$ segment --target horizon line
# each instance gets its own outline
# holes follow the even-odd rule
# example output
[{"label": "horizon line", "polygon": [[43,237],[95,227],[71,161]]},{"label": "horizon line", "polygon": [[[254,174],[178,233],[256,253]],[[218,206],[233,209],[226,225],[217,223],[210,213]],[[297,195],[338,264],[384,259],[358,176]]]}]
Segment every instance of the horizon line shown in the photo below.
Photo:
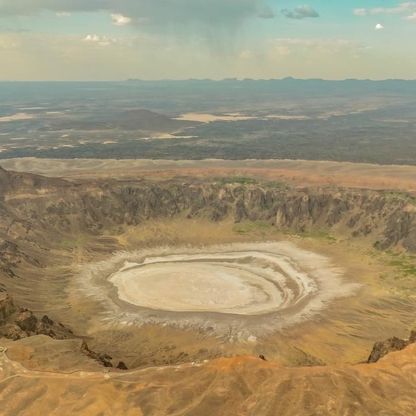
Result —
[{"label": "horizon line", "polygon": [[331,79],[311,77],[312,78],[300,78],[289,76],[285,77],[277,78],[251,78],[247,77],[243,78],[233,77],[217,78],[219,79],[211,78],[189,78],[177,79],[171,78],[149,79],[136,78],[118,79],[96,80],[81,79],[75,80],[64,80],[66,79],[58,80],[42,80],[40,79],[28,80],[0,79],[0,83],[78,83],[91,83],[130,82],[208,82],[245,82],[268,81],[313,81],[336,82],[354,81],[381,82],[396,81],[411,82],[416,81],[416,78],[384,78],[380,79],[366,78],[347,78]]}]

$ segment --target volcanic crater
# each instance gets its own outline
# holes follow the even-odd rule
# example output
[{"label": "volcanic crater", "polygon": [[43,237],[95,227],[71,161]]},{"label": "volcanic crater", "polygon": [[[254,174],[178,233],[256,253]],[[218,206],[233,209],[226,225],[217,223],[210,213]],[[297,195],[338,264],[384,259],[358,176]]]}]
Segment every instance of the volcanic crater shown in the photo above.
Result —
[{"label": "volcanic crater", "polygon": [[[413,323],[408,312],[415,300],[407,295],[414,282],[405,276],[398,282],[390,251],[395,250],[407,257],[416,250],[416,214],[413,197],[404,193],[325,187],[301,188],[268,181],[235,181],[231,178],[205,179],[134,180],[88,179],[66,180],[0,170],[1,252],[0,261],[1,287],[12,295],[18,304],[47,315],[72,329],[76,336],[86,337],[92,350],[108,354],[126,363],[129,368],[151,365],[163,365],[244,353],[265,355],[288,364],[353,362],[365,359],[374,341],[384,338],[385,332],[406,334]],[[376,323],[380,315],[385,316],[382,327]]]},{"label": "volcanic crater", "polygon": [[[27,408],[34,414],[72,413],[87,408],[96,414],[128,414],[133,400],[142,414],[212,414],[218,403],[225,404],[223,414],[301,414],[306,407],[323,409],[322,404],[335,403],[338,410],[327,407],[323,414],[357,413],[357,403],[366,410],[362,414],[380,414],[381,408],[401,416],[414,408],[414,332],[408,339],[393,338],[376,344],[369,358],[381,363],[365,364],[375,341],[395,336],[406,337],[414,324],[415,297],[414,256],[416,249],[416,213],[414,196],[407,193],[331,187],[297,187],[274,182],[227,178],[179,178],[151,180],[102,178],[66,180],[0,170],[0,292],[0,320],[0,389],[7,400],[0,401],[5,414],[14,415]],[[387,352],[404,349],[385,358]],[[395,400],[404,394],[409,400]],[[10,401],[10,392],[17,392]]]}]

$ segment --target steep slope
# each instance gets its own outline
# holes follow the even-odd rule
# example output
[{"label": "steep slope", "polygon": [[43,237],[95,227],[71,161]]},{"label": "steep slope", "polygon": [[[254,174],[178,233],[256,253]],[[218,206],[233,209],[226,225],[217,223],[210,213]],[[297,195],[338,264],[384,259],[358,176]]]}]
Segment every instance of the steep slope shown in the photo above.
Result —
[{"label": "steep slope", "polygon": [[183,415],[209,416],[214,415],[282,415],[286,416],[343,415],[365,416],[370,415],[408,416],[416,413],[416,399],[414,393],[416,389],[416,345],[411,345],[406,350],[390,354],[376,364],[339,367],[287,368],[252,357],[240,357],[214,360],[206,363],[195,363],[163,368],[151,368],[124,373],[86,372],[61,373],[55,372],[28,371],[8,358],[8,353],[0,353],[0,364],[3,370],[0,374],[0,405],[4,416],[45,414],[52,415],[72,414],[93,415],[144,415],[148,416]]},{"label": "steep slope", "polygon": [[[410,251],[416,251],[416,202],[413,196],[402,193],[332,188],[289,188],[268,184],[211,183],[207,182],[191,183],[187,181],[148,182],[144,181],[131,182],[97,181],[74,183],[27,174],[14,174],[0,170],[1,187],[0,194],[3,198],[0,208],[21,223],[30,222],[30,229],[41,232],[54,227],[55,232],[68,232],[76,228],[92,233],[103,232],[109,227],[116,225],[132,226],[154,218],[172,218],[179,215],[189,218],[206,218],[215,222],[231,217],[235,222],[250,221],[264,221],[280,229],[303,231],[315,229],[339,231],[351,237],[367,237],[371,243],[382,249],[399,245]],[[0,225],[3,229],[10,219],[6,214]],[[6,227],[7,232],[10,236],[13,231]]]},{"label": "steep slope", "polygon": [[68,261],[68,250],[73,254],[80,240],[96,239],[95,250],[110,252],[120,248],[113,236],[139,224],[164,219],[183,218],[193,220],[204,220],[216,223],[230,219],[236,223],[257,222],[283,231],[298,232],[328,232],[352,239],[359,238],[380,249],[401,248],[410,252],[416,252],[416,204],[414,198],[406,194],[377,191],[330,188],[289,188],[271,184],[241,184],[237,183],[173,181],[159,182],[142,181],[128,182],[109,180],[71,183],[63,180],[0,170],[0,286],[9,290],[19,303],[34,307],[33,284],[36,288],[43,280],[45,295],[54,288],[49,283],[55,279],[45,280],[45,271],[53,255],[55,267]]}]

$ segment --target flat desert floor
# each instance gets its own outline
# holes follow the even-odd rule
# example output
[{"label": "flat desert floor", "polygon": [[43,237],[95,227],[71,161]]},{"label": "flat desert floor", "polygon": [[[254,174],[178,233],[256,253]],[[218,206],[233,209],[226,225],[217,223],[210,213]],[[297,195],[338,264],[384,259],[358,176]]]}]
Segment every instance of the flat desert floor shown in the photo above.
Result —
[{"label": "flat desert floor", "polygon": [[416,166],[382,165],[342,162],[291,160],[246,160],[242,161],[222,160],[203,160],[185,161],[137,159],[133,160],[73,159],[51,159],[21,158],[0,160],[0,165],[5,169],[71,179],[88,178],[108,178],[135,179],[142,177],[149,179],[168,179],[177,177],[208,178],[230,176],[240,177],[245,176],[273,181],[281,181],[303,186],[326,185],[345,187],[391,190],[400,190],[410,192],[416,192]]}]

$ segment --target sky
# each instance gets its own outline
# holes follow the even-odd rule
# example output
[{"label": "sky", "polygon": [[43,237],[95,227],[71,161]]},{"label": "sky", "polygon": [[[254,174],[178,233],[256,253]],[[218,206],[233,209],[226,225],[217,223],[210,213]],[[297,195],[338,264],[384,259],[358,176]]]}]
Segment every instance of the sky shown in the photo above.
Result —
[{"label": "sky", "polygon": [[372,79],[399,78],[416,79],[416,1],[378,0],[312,0],[304,2],[293,0],[0,0],[0,80],[120,80],[132,78],[147,79],[230,78],[256,78],[266,79],[287,77],[337,79],[351,78]]}]

